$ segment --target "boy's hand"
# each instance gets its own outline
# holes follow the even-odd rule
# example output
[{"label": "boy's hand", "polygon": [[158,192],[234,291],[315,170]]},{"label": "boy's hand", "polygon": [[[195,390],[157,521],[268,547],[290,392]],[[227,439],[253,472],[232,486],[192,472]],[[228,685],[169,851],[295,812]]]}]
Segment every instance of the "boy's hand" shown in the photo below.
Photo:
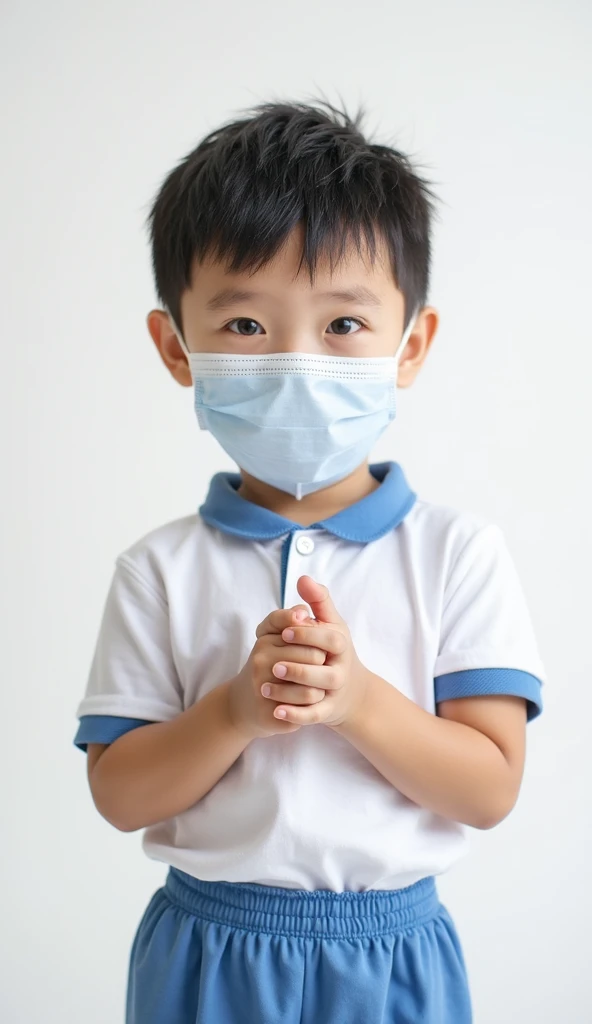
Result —
[{"label": "boy's hand", "polygon": [[[290,723],[273,714],[275,705],[263,695],[262,690],[266,685],[273,686],[273,667],[289,649],[291,664],[321,667],[325,662],[325,652],[317,646],[307,648],[295,642],[289,645],[282,639],[282,631],[289,626],[297,627],[298,623],[313,623],[303,605],[272,612],[256,629],[257,639],[247,662],[239,674],[228,685],[228,709],[233,725],[250,739],[297,731],[301,723]],[[293,683],[281,686],[286,698],[294,705],[312,704],[323,700],[325,692],[317,687]]]},{"label": "boy's hand", "polygon": [[[273,713],[275,718],[298,725],[321,724],[337,727],[354,716],[363,699],[369,673],[358,659],[347,625],[336,610],[327,588],[304,575],[298,582],[298,593],[312,608],[315,619],[306,618],[301,624],[283,624],[279,612],[274,613],[261,625],[276,629],[291,650],[273,664],[272,669],[277,681],[271,684],[271,691],[265,695],[268,700],[277,703]],[[294,683],[305,687],[308,694],[313,687],[326,694],[318,701],[293,701]],[[316,648],[327,655],[323,664],[309,657],[301,658],[300,651],[313,652]],[[292,658],[292,649],[298,652],[298,658]]]}]

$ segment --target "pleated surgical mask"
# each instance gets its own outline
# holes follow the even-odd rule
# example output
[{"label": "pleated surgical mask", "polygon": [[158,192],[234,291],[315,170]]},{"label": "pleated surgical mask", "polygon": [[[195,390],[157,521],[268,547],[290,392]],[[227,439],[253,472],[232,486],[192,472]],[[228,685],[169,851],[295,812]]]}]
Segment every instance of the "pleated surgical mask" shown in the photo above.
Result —
[{"label": "pleated surgical mask", "polygon": [[177,335],[187,356],[193,380],[196,412],[201,429],[208,430],[237,465],[254,477],[300,499],[304,496],[344,479],[365,461],[375,443],[395,416],[398,362],[416,321],[413,316],[393,357],[364,358],[295,353],[253,355],[189,352],[179,331]]}]

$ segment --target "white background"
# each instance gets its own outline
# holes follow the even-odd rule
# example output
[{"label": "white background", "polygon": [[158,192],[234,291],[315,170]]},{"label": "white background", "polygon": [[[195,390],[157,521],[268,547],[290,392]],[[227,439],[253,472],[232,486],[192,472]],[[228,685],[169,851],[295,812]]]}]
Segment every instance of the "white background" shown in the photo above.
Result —
[{"label": "white background", "polygon": [[528,767],[519,807],[498,830],[476,836],[473,854],[440,885],[465,943],[478,1024],[584,1024],[592,1019],[590,983],[590,620],[590,353],[591,9],[587,0],[409,1],[300,0],[294,5],[271,0],[230,3],[105,0],[99,3],[3,1],[2,8],[2,273],[0,410],[4,459],[2,515],[2,927],[0,1016],[5,1024],[114,1024],[121,1021],[128,950],[143,907],[164,873],[140,852],[139,835],[119,835],[95,813],[87,790],[84,757],[72,747],[75,708],[83,690],[115,555],[145,532],[198,506],[213,471],[231,465],[209,436],[198,434],[190,397],[167,377],[148,338],[143,317],[154,302],[144,224],[150,200],[167,170],[219,122],[257,101],[324,94],[369,108],[368,126],[421,160],[443,199],[436,235],[432,301],[441,309],[442,328],[421,380],[402,399],[398,421],[378,446],[377,457],[398,457],[422,497],[473,511],[502,525],[521,574],[548,671],[545,715],[529,729]]}]

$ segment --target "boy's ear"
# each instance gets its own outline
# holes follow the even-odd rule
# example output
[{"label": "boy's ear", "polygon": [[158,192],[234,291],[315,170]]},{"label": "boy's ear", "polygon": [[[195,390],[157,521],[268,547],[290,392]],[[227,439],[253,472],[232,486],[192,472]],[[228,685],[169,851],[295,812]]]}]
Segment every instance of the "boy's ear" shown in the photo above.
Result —
[{"label": "boy's ear", "polygon": [[399,363],[397,383],[400,388],[408,387],[413,383],[424,363],[437,330],[439,319],[437,311],[431,307],[424,307],[418,314],[413,330],[404,349]]},{"label": "boy's ear", "polygon": [[163,362],[176,381],[183,386],[192,386],[192,378],[187,359],[167,313],[162,310],[154,309],[147,316],[147,324],[149,332]]}]

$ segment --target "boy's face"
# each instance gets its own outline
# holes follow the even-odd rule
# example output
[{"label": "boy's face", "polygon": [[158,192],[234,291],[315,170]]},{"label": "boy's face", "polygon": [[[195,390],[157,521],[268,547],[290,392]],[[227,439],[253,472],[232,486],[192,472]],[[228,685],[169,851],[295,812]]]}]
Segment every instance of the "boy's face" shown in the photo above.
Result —
[{"label": "boy's face", "polygon": [[[293,352],[359,357],[394,356],[403,334],[404,298],[395,283],[385,247],[379,248],[374,263],[358,254],[353,244],[332,274],[328,261],[319,263],[312,286],[307,269],[298,270],[302,249],[301,231],[296,230],[276,257],[256,273],[231,273],[220,262],[208,261],[195,267],[191,286],[182,296],[181,305],[184,341],[190,351],[207,353],[262,354]],[[400,387],[410,386],[424,361],[438,324],[437,312],[425,306],[417,316],[415,326],[400,360],[398,382]],[[165,364],[179,383],[191,386],[191,377],[186,359],[166,312],[154,310],[148,316],[149,330]]]}]

